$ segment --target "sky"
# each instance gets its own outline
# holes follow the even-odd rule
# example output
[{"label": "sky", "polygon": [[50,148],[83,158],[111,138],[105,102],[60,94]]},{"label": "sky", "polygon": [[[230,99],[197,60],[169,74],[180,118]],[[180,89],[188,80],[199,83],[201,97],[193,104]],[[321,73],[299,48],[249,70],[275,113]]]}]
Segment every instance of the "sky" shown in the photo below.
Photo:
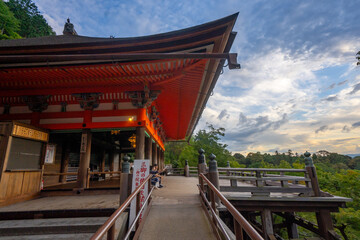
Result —
[{"label": "sky", "polygon": [[230,52],[238,53],[238,60],[242,68],[238,70],[229,70],[225,67],[211,96],[195,131],[206,128],[207,123],[227,129],[222,142],[227,144],[230,151],[245,154],[251,152],[287,152],[289,148],[294,152],[302,153],[306,151],[314,152],[322,150],[344,154],[360,154],[360,66],[356,66],[356,54],[360,49],[360,27],[359,18],[360,0],[236,0],[207,1],[201,0],[166,1],[144,0],[119,1],[111,0],[34,0],[40,11],[58,35],[62,34],[65,21],[69,17],[79,35],[103,37],[126,37],[150,35],[189,27],[215,20],[240,11],[234,30],[238,34]]}]

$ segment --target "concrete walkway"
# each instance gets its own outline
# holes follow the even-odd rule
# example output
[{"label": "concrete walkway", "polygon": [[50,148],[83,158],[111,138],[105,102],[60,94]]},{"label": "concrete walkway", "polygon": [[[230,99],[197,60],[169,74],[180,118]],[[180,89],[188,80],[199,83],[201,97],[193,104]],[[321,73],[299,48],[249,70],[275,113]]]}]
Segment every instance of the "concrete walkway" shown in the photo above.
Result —
[{"label": "concrete walkway", "polygon": [[193,177],[188,178],[176,176],[167,176],[163,182],[164,188],[154,190],[153,197],[153,204],[140,235],[140,240],[150,240],[154,239],[159,240],[166,240],[170,239],[174,240],[179,239],[183,240],[216,239],[215,235],[213,234],[211,226],[201,206],[198,188],[197,189],[198,179]]}]

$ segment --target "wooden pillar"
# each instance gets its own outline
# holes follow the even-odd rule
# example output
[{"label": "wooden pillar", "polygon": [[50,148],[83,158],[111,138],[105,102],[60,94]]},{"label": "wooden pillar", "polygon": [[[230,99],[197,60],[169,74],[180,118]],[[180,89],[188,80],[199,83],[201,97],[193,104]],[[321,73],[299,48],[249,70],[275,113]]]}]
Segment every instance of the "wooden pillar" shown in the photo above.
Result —
[{"label": "wooden pillar", "polygon": [[1,184],[1,179],[4,171],[6,170],[8,155],[11,147],[12,137],[11,135],[12,125],[11,123],[2,123],[0,126],[0,182]]},{"label": "wooden pillar", "polygon": [[294,217],[294,213],[289,213],[286,215],[287,229],[289,239],[295,239],[299,238],[298,227],[297,229],[297,224],[291,221]]},{"label": "wooden pillar", "polygon": [[[99,167],[99,172],[104,172],[105,170],[106,153],[106,152],[104,149],[101,154],[101,157]],[[101,176],[104,180],[105,178],[105,174],[101,174]]]},{"label": "wooden pillar", "polygon": [[159,153],[160,155],[159,149],[156,143],[155,145],[156,151],[156,155],[155,162],[160,168],[159,163]]},{"label": "wooden pillar", "polygon": [[163,163],[162,158],[163,152],[160,146],[159,147],[159,169],[163,169]]},{"label": "wooden pillar", "polygon": [[145,128],[143,127],[137,127],[136,130],[136,144],[135,155],[135,159],[144,159],[145,141]]},{"label": "wooden pillar", "polygon": [[326,209],[322,209],[318,211],[320,212],[316,212],[316,216],[318,224],[319,229],[321,236],[327,240],[329,240],[333,239],[329,233],[330,230],[334,230],[334,229],[331,216],[330,211]]},{"label": "wooden pillar", "polygon": [[[114,172],[112,171],[114,171],[114,158],[115,156],[114,151],[112,148],[109,153],[109,168],[110,172]],[[112,178],[113,174],[111,173],[110,175]]]},{"label": "wooden pillar", "polygon": [[149,159],[151,164],[152,162],[152,139],[153,138],[149,137],[145,139],[145,159]]},{"label": "wooden pillar", "polygon": [[91,150],[91,146],[92,134],[90,130],[91,129],[83,129],[81,139],[80,154],[80,158],[77,183],[79,189],[84,189],[87,185],[87,168],[89,168],[90,162]]},{"label": "wooden pillar", "polygon": [[165,157],[165,152],[166,151],[162,150],[162,154],[161,158],[162,164],[162,168],[165,168],[165,160],[164,155]]},{"label": "wooden pillar", "polygon": [[156,164],[157,162],[157,147],[156,143],[151,144],[153,145],[152,148],[153,153],[152,156],[153,156],[152,159],[152,165]]},{"label": "wooden pillar", "polygon": [[[68,169],[69,161],[70,152],[70,148],[69,139],[66,138],[63,142],[62,145],[62,152],[61,163],[61,167],[60,172],[63,173],[67,173]],[[60,175],[59,182],[64,183],[66,183],[66,175]]]},{"label": "wooden pillar", "polygon": [[274,236],[273,225],[272,218],[272,214],[270,210],[266,209],[264,209],[261,213],[262,224],[263,236],[265,240],[269,240],[274,239],[276,238],[271,238]]},{"label": "wooden pillar", "polygon": [[124,156],[124,154],[123,153],[119,153],[119,160],[118,167],[118,171],[122,172],[122,160]]}]

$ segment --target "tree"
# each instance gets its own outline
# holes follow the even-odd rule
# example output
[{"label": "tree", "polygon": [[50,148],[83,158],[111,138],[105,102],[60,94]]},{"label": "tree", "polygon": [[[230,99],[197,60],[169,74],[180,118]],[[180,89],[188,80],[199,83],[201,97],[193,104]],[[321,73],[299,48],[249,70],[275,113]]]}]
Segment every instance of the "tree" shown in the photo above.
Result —
[{"label": "tree", "polygon": [[216,155],[216,159],[219,167],[226,167],[228,161],[230,162],[235,160],[234,157],[230,154],[232,153],[227,150],[227,145],[226,144],[222,144],[217,141],[221,141],[221,137],[225,136],[225,128],[216,128],[211,124],[207,124],[207,126],[208,130],[200,130],[195,136],[193,145],[195,148],[197,150],[201,148],[205,150],[206,155],[208,155],[212,153]]},{"label": "tree", "polygon": [[30,0],[10,0],[6,4],[13,13],[15,17],[19,21],[20,25],[20,29],[18,31],[19,35],[25,38],[38,37],[51,35],[55,35],[55,33],[52,29],[48,24],[45,19],[40,13],[36,5]]},{"label": "tree", "polygon": [[245,158],[242,154],[238,153],[235,153],[233,156],[238,163],[241,164],[246,164]]},{"label": "tree", "polygon": [[264,159],[263,155],[259,152],[255,153],[248,153],[247,157],[246,158],[248,163],[250,164],[249,167],[260,167],[265,164],[261,164],[264,163]]},{"label": "tree", "polygon": [[360,65],[360,50],[357,54],[357,57],[356,57],[358,61],[357,64],[358,65]]},{"label": "tree", "polygon": [[179,162],[180,156],[183,150],[186,146],[186,143],[184,142],[167,142],[165,146],[165,161],[166,163],[170,163],[174,165],[174,167],[178,167],[179,166]]},{"label": "tree", "polygon": [[19,34],[16,33],[19,29],[19,22],[14,16],[14,15],[3,1],[4,0],[0,0],[0,39],[12,39],[21,38]]}]

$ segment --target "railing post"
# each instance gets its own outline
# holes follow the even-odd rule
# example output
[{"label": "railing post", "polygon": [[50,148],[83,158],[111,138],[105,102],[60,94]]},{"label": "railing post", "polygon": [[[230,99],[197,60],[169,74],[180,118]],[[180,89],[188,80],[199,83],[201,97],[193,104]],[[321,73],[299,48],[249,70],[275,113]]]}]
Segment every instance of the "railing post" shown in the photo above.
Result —
[{"label": "railing post", "polygon": [[[333,230],[333,225],[331,217],[330,212],[329,210],[319,210],[316,214],[318,224],[320,232],[320,235],[326,239],[331,239],[329,232],[331,230]],[[315,197],[320,197],[321,195],[320,189],[319,186],[315,167],[310,153],[306,151],[304,154],[305,158],[304,157],[305,163],[305,168],[308,174],[311,181],[311,184],[314,194]]]},{"label": "railing post", "polygon": [[[289,187],[288,182],[288,180],[281,180],[281,186],[283,187],[287,187],[285,188]],[[284,177],[284,172],[280,172],[280,176],[283,177]]]},{"label": "railing post", "polygon": [[261,181],[262,176],[261,178],[261,172],[257,170],[255,172],[256,174],[255,175],[257,179],[256,180],[256,186],[259,187],[263,187],[264,185],[264,183],[262,179]]},{"label": "railing post", "polygon": [[185,177],[189,177],[190,176],[189,169],[188,160],[185,160],[185,162],[184,173]]},{"label": "railing post", "polygon": [[[210,154],[209,158],[210,158],[209,166],[209,170],[208,177],[210,182],[218,189],[219,189],[219,175],[218,168],[217,164],[216,157],[214,154]],[[220,204],[220,200],[216,195],[215,200],[215,201],[219,206]]]},{"label": "railing post", "polygon": [[129,190],[128,192],[129,186],[129,182],[130,166],[130,162],[129,164],[130,157],[126,155],[123,158],[122,168],[122,172],[120,176],[120,205],[125,202],[129,194]]},{"label": "railing post", "polygon": [[[206,169],[205,158],[205,154],[204,156],[205,151],[203,149],[199,149],[198,152],[199,153],[198,160],[198,174],[200,175],[201,173],[206,174]],[[200,177],[199,179],[199,184],[200,182]]]},{"label": "railing post", "polygon": [[[256,185],[259,189],[260,188],[264,187],[264,183],[265,184],[263,180],[262,179],[261,172],[258,170],[255,171],[256,180],[255,183],[256,181]],[[270,192],[253,192],[252,195],[269,196],[270,194]]]},{"label": "railing post", "polygon": [[308,152],[306,152],[304,153],[305,159],[304,157],[305,163],[305,168],[308,175],[311,181],[312,191],[313,189],[314,195],[316,197],[320,196],[320,190],[317,177],[315,166],[314,166],[312,158],[310,156],[312,155]]}]

